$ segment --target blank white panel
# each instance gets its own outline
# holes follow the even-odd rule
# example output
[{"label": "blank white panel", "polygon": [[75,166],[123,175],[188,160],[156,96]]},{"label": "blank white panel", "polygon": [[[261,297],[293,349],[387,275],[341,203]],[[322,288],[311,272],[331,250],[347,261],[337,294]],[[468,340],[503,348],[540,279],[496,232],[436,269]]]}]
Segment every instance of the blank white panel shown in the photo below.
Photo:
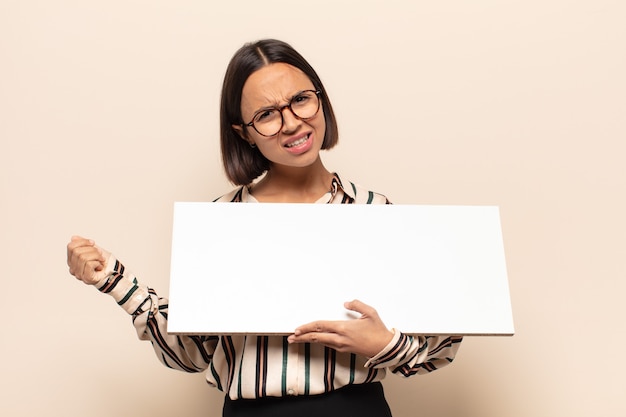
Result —
[{"label": "blank white panel", "polygon": [[458,206],[193,203],[178,202],[175,206],[171,266],[169,332],[184,334],[290,334],[297,326],[316,320],[345,320],[356,316],[343,308],[344,301],[358,299],[376,308],[386,325],[411,334],[512,335],[514,331],[498,207],[489,206]]}]

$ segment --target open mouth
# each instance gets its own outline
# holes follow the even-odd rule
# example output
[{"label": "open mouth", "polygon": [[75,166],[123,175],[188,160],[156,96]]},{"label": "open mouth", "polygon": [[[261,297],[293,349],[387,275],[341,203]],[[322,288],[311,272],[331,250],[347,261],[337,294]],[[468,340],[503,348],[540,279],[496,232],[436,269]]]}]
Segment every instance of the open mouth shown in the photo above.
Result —
[{"label": "open mouth", "polygon": [[288,148],[291,148],[299,146],[305,143],[309,138],[309,134],[307,134],[307,135],[299,139],[289,143],[285,145],[284,146]]}]

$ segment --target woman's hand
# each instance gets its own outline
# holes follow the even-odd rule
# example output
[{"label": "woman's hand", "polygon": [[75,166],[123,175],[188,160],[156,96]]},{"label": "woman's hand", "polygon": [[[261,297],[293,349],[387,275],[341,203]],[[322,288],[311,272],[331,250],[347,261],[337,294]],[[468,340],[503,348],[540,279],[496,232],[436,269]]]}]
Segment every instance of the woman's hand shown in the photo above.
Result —
[{"label": "woman's hand", "polygon": [[355,353],[370,358],[382,351],[393,338],[393,332],[387,329],[374,308],[358,300],[344,303],[346,309],[362,314],[358,319],[342,321],[317,321],[298,327],[288,339],[290,343],[319,343],[341,352]]},{"label": "woman's hand", "polygon": [[73,236],[67,246],[67,261],[69,268],[69,272],[79,280],[86,284],[93,285],[101,281],[106,277],[106,263],[110,253],[97,246],[93,240],[88,239],[78,236]]}]

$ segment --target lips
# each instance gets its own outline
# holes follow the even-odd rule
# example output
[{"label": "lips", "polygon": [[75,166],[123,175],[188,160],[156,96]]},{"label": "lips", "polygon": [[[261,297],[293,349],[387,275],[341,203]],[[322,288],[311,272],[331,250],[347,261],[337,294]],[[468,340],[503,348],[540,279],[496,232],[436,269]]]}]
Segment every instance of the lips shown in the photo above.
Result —
[{"label": "lips", "polygon": [[300,146],[304,144],[309,138],[309,134],[308,134],[303,137],[290,142],[284,145],[287,148],[292,148]]},{"label": "lips", "polygon": [[299,155],[307,153],[314,145],[314,138],[313,133],[309,132],[309,133],[290,138],[290,139],[283,144],[283,148],[289,153],[293,155]]}]

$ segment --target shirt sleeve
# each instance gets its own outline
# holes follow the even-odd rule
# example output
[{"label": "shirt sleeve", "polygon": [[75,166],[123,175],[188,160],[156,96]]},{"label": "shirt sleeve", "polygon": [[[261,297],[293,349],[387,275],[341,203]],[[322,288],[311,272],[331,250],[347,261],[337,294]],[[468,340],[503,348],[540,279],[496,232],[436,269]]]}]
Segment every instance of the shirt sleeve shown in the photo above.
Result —
[{"label": "shirt sleeve", "polygon": [[132,315],[132,321],[140,340],[150,340],[159,360],[167,367],[186,372],[201,372],[209,367],[219,338],[215,336],[190,336],[172,335],[167,333],[168,300],[158,296],[154,290],[140,284],[135,276],[129,271],[112,254],[107,261],[107,272],[102,281],[96,284],[98,290],[111,296],[128,314]]},{"label": "shirt sleeve", "polygon": [[417,374],[429,373],[450,364],[454,359],[462,340],[462,336],[410,336],[393,329],[394,337],[390,342],[381,352],[370,359],[364,366],[374,368],[388,368],[393,372],[408,377]]}]

